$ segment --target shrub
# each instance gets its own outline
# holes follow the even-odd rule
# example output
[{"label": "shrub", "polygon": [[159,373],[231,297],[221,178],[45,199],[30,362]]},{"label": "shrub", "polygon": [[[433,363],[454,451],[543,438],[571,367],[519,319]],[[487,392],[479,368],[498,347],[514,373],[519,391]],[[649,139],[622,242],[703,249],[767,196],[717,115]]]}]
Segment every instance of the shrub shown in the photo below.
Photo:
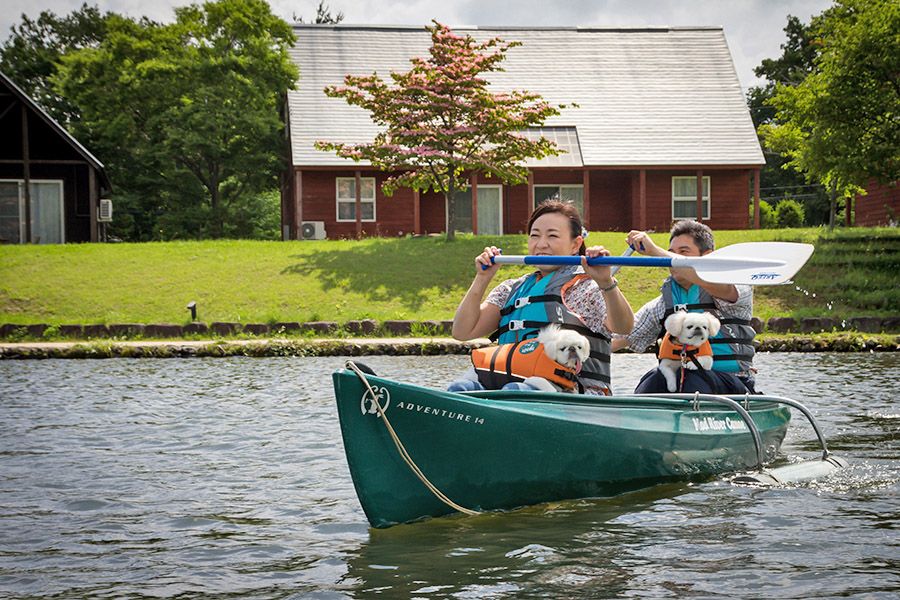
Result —
[{"label": "shrub", "polygon": [[796,200],[782,199],[777,205],[774,212],[774,216],[777,227],[782,228],[790,228],[799,227],[803,225],[805,218],[804,211],[801,205]]},{"label": "shrub", "polygon": [[[760,222],[758,226],[759,229],[770,229],[776,227],[775,213],[771,205],[767,201],[761,200],[759,204]],[[752,202],[750,205],[750,223],[754,224],[754,207]]]}]

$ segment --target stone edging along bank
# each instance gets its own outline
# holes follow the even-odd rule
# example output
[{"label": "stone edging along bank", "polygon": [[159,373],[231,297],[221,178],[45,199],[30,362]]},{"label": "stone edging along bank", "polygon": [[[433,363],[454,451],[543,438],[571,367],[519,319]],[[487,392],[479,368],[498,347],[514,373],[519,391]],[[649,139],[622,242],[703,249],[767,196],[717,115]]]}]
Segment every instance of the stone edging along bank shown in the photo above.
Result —
[{"label": "stone edging along bank", "polygon": [[[379,335],[404,337],[419,336],[449,336],[453,320],[388,320],[380,322],[373,319],[347,321],[342,324],[335,321],[295,322],[278,322],[273,324],[228,322],[194,322],[183,325],[164,323],[149,324],[135,323],[96,324],[92,325],[73,324],[61,325],[35,324],[25,325],[8,323],[0,325],[0,338],[15,341],[25,339],[38,339],[45,336],[87,340],[115,338],[122,339],[174,339],[195,336],[209,336],[224,338],[240,334],[263,339],[287,335],[333,336],[341,332],[350,336],[370,336]],[[900,317],[885,317],[864,316],[845,319],[837,318],[810,318],[774,317],[765,322],[754,316],[750,323],[757,333],[823,333],[840,332],[881,333],[900,332]]]},{"label": "stone edging along bank", "polygon": [[[468,354],[473,348],[489,344],[487,340],[460,342],[447,337],[452,326],[452,321],[416,321],[400,320],[379,322],[370,319],[343,323],[324,321],[303,323],[245,324],[224,322],[176,324],[45,325],[0,324],[0,339],[6,338],[10,343],[0,343],[0,358],[69,358],[230,356],[339,356]],[[845,320],[822,318],[772,318],[766,323],[754,316],[753,325],[758,332],[769,331],[755,342],[759,352],[817,352],[900,351],[900,337],[877,332],[900,330],[900,318],[858,317]],[[34,341],[22,342],[17,340],[41,338],[45,333],[73,339],[65,342]],[[368,337],[324,337],[340,331],[350,335],[370,336],[379,333],[397,337],[378,338]],[[320,335],[316,338],[278,338],[291,333]],[[187,336],[210,336],[215,339],[193,340],[176,340]],[[228,339],[236,333],[255,337],[250,339]],[[833,331],[848,328],[856,330],[835,335]],[[784,333],[784,337],[771,338],[767,335]],[[169,341],[156,338],[176,338]]]},{"label": "stone edging along bank", "polygon": [[[227,340],[183,341],[124,341],[102,340],[87,342],[54,342],[0,343],[0,359],[91,358],[160,358],[246,356],[255,357],[288,356],[310,357],[315,356],[434,355],[466,355],[474,348],[489,345],[489,341],[485,339],[462,342],[448,338],[358,338],[354,339],[301,339]],[[791,337],[756,340],[757,352],[900,352],[900,336],[867,336],[859,334],[841,334],[830,338],[797,335]]]}]

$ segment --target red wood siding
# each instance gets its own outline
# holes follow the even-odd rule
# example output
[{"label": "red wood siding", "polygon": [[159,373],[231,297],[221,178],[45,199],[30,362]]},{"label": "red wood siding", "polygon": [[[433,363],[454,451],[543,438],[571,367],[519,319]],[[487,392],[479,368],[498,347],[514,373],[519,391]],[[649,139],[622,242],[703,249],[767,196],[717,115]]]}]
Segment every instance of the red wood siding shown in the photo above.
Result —
[{"label": "red wood siding", "polygon": [[632,185],[630,172],[624,171],[591,171],[590,176],[590,217],[589,229],[603,231],[629,231],[632,227],[632,212],[631,205]]},{"label": "red wood siding", "polygon": [[[738,170],[710,170],[702,172],[704,177],[710,176],[710,219],[703,221],[714,230],[721,229],[731,229],[736,230],[749,228],[750,184],[750,171],[743,169]],[[673,223],[672,214],[672,177],[696,177],[696,170],[648,170],[646,174],[646,229],[660,232],[669,231]],[[631,214],[632,222],[637,224],[639,217],[638,213],[639,193],[639,173],[635,172],[632,177],[632,207]]]},{"label": "red wood siding", "polygon": [[892,221],[900,221],[900,182],[894,182],[888,185],[880,186],[872,179],[866,189],[867,195],[856,197],[855,206],[855,225],[863,227],[886,226]]},{"label": "red wood siding", "polygon": [[[638,226],[638,207],[640,183],[639,170],[598,170],[589,171],[589,203],[591,219],[588,228],[597,231],[627,231]],[[335,179],[339,177],[355,177],[355,170],[302,170],[302,221],[324,221],[327,235],[331,239],[356,237],[356,222],[337,222]],[[711,219],[706,223],[714,229],[747,229],[750,225],[749,217],[751,172],[747,169],[703,171],[711,180]],[[362,222],[363,235],[391,237],[414,232],[414,195],[411,189],[399,188],[391,198],[384,195],[380,188],[386,176],[380,172],[362,171],[362,177],[376,177],[376,222]],[[672,224],[672,176],[696,176],[696,170],[648,170],[646,174],[646,228],[656,231],[668,231]],[[503,213],[504,232],[514,234],[524,232],[531,210],[528,198],[528,184],[503,187]],[[445,231],[446,211],[443,194],[423,191],[420,195],[420,227],[423,234],[441,233]],[[581,169],[558,169],[534,171],[534,185],[566,184],[582,185],[585,179]],[[285,195],[285,204],[292,207],[293,189],[287,188]],[[283,223],[290,226],[293,212],[290,208],[283,215]]]}]

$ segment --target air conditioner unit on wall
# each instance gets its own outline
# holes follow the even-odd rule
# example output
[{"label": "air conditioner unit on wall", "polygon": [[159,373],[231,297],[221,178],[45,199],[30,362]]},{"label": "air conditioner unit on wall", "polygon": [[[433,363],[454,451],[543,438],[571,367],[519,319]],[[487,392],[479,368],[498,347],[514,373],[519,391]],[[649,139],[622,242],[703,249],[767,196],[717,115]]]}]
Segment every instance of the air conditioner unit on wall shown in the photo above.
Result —
[{"label": "air conditioner unit on wall", "polygon": [[320,221],[310,221],[306,222],[303,222],[301,226],[301,238],[304,240],[322,240],[326,238],[326,235],[324,222]]},{"label": "air conditioner unit on wall", "polygon": [[98,214],[97,222],[110,222],[114,219],[112,218],[113,212],[112,201],[108,199],[99,199]]}]

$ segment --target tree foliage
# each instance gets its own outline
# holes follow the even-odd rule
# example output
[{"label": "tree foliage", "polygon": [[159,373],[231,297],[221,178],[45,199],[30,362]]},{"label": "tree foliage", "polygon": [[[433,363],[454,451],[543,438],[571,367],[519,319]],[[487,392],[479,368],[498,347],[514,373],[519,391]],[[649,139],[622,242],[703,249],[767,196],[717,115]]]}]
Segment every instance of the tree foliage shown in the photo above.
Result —
[{"label": "tree foliage", "polygon": [[815,25],[815,42],[818,46],[814,72],[795,85],[780,84],[771,102],[778,110],[775,122],[762,125],[761,130],[767,144],[790,158],[788,165],[807,174],[810,179],[829,184],[837,195],[851,195],[872,178],[884,183],[900,178],[900,4],[895,0],[840,0],[819,17]]},{"label": "tree foliage", "polygon": [[495,38],[485,42],[453,34],[449,28],[433,20],[433,25],[425,28],[431,33],[430,58],[411,58],[412,69],[405,73],[391,72],[392,86],[375,74],[364,76],[346,75],[344,86],[328,86],[324,92],[330,97],[343,99],[368,111],[372,119],[381,129],[372,142],[351,144],[333,141],[318,141],[316,147],[356,161],[366,161],[391,174],[382,187],[388,196],[401,186],[422,190],[432,189],[445,195],[448,207],[447,240],[455,239],[455,192],[467,189],[470,173],[475,172],[491,175],[506,183],[521,183],[527,179],[528,170],[523,163],[524,159],[559,154],[555,144],[544,138],[531,140],[522,133],[529,128],[538,127],[566,105],[552,106],[536,94],[523,91],[491,93],[484,74],[503,70],[501,64],[508,50],[521,44]]},{"label": "tree foliage", "polygon": [[81,117],[70,125],[74,135],[88,145],[106,164],[121,200],[142,215],[134,230],[139,239],[157,239],[160,221],[168,228],[163,237],[219,237],[229,234],[227,223],[241,213],[242,207],[266,189],[274,188],[283,163],[284,142],[279,112],[284,92],[294,86],[298,72],[287,54],[294,37],[289,24],[272,14],[265,0],[219,0],[175,9],[175,23],[164,25],[136,21],[117,15],[107,16],[106,35],[100,44],[64,55],[54,82],[62,96],[81,108]]},{"label": "tree foliage", "polygon": [[[337,24],[344,20],[344,13],[339,11],[336,15],[332,15],[330,7],[324,3],[324,0],[321,0],[317,7],[316,16],[312,22],[316,24]],[[292,18],[295,22],[302,23],[304,22],[303,18],[295,13],[293,13]]]},{"label": "tree foliage", "polygon": [[[786,40],[781,46],[782,55],[777,58],[764,60],[754,71],[757,76],[765,78],[765,85],[749,88],[747,96],[748,107],[757,130],[764,124],[775,123],[777,110],[770,102],[777,94],[777,85],[798,85],[811,73],[815,71],[815,59],[818,54],[818,44],[814,43],[814,23],[807,25],[794,16],[788,15],[785,28]],[[786,196],[802,202],[808,223],[823,224],[829,222],[829,200],[824,186],[816,182],[810,184],[805,174],[786,166],[790,159],[771,147],[760,133],[760,141],[767,163],[761,170],[761,182],[762,196],[771,198],[773,203]],[[765,215],[761,215],[761,228],[768,228]]]},{"label": "tree foliage", "polygon": [[22,23],[12,26],[12,33],[0,48],[0,70],[6,75],[58,122],[64,125],[79,118],[80,112],[77,106],[58,94],[51,82],[56,73],[61,56],[83,48],[97,48],[106,36],[106,23],[112,13],[102,14],[97,6],[90,6],[85,2],[81,8],[64,17],[59,17],[51,11],[45,10],[34,20],[22,14]]}]

